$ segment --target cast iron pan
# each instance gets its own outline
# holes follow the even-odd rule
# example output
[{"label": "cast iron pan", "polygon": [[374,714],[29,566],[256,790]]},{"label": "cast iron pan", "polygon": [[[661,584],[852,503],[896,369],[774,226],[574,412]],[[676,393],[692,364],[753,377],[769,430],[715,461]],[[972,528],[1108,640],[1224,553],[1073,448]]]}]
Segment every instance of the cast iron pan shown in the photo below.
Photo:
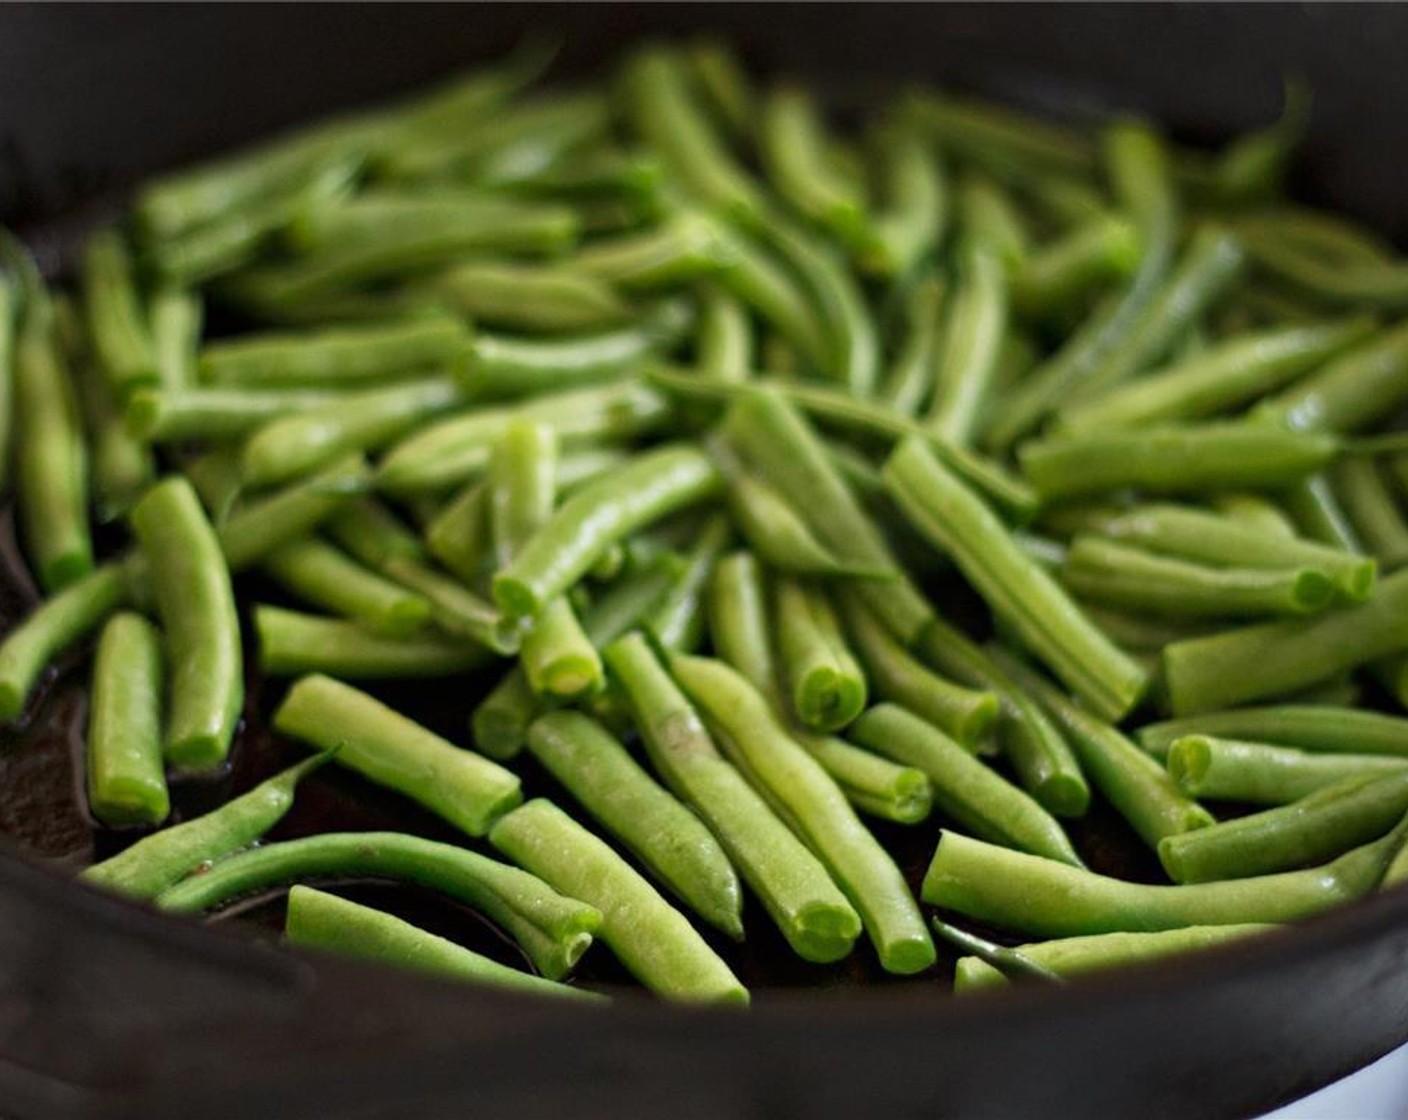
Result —
[{"label": "cast iron pan", "polygon": [[[78,789],[86,662],[75,657],[49,681],[23,721],[0,740],[0,1091],[0,1117],[413,1118],[555,1115],[637,1117],[1247,1116],[1317,1088],[1408,1038],[1408,892],[1389,893],[1274,936],[1184,962],[1093,979],[1070,990],[1022,987],[988,1000],[947,999],[946,968],[903,982],[883,977],[865,950],[828,969],[799,964],[759,920],[745,948],[721,947],[757,1000],[748,1016],[673,1009],[633,995],[607,952],[590,953],[582,981],[620,995],[608,1014],[523,1002],[330,959],[299,960],[271,947],[281,905],[256,902],[208,931],[73,886],[64,875],[132,839],[91,828]],[[761,69],[794,71],[824,82],[838,103],[860,101],[908,77],[944,80],[1078,115],[1122,106],[1149,112],[1187,138],[1217,138],[1275,115],[1282,72],[1305,74],[1319,97],[1299,193],[1352,211],[1394,236],[1408,232],[1405,99],[1408,85],[1398,46],[1408,38],[1408,10],[1397,8],[1238,7],[864,6],[66,7],[0,8],[0,218],[19,227],[58,273],[77,233],[135,178],[325,111],[385,96],[509,47],[531,26],[551,26],[567,36],[562,72],[592,69],[640,34],[713,28],[727,33]],[[400,828],[452,838],[445,826],[348,775],[324,770],[307,783],[276,838],[329,828]],[[304,753],[265,730],[280,689],[252,678],[244,727],[228,775],[177,784],[177,811],[197,814]],[[348,891],[507,960],[514,950],[471,914],[424,895],[361,883]],[[1074,836],[1096,868],[1140,878],[1156,869],[1119,821],[1098,812]],[[471,698],[462,681],[381,690],[389,700],[457,739]],[[0,528],[0,630],[14,624],[35,600],[6,516]],[[883,832],[911,876],[922,875],[938,826]],[[530,791],[552,788],[530,771]]]}]

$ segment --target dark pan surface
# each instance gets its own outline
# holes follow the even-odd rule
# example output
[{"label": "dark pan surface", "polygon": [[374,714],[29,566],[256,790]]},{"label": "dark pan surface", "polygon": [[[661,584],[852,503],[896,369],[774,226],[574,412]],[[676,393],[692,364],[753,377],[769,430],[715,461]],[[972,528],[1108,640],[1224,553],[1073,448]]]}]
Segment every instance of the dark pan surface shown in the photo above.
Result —
[{"label": "dark pan surface", "polygon": [[[675,1011],[629,998],[602,1023],[328,961],[311,968],[260,948],[282,915],[277,902],[244,905],[223,939],[98,898],[6,860],[0,877],[0,1115],[398,1116],[593,1114],[983,1116],[1242,1115],[1306,1091],[1385,1051],[1408,1034],[1408,897],[1391,895],[1279,937],[1184,965],[1084,984],[1074,993],[1025,990],[974,1006],[943,999],[948,966],[907,982],[884,977],[866,949],[830,969],[796,962],[765,922],[751,920],[748,946],[719,946],[760,999],[747,1020]],[[1283,70],[1304,73],[1320,95],[1300,193],[1345,207],[1398,236],[1408,231],[1408,163],[1383,158],[1408,140],[1408,122],[1379,109],[1408,99],[1398,48],[1408,40],[1408,14],[1389,9],[1117,7],[511,6],[40,8],[0,9],[0,219],[18,222],[58,265],[85,215],[135,177],[325,111],[383,96],[510,46],[529,25],[565,32],[564,70],[592,69],[637,34],[715,27],[730,33],[760,69],[798,71],[827,82],[839,100],[862,99],[907,77],[946,80],[1078,114],[1120,105],[1152,112],[1189,138],[1216,138],[1275,115]],[[87,663],[77,657],[51,681],[21,727],[0,734],[0,831],[32,859],[65,872],[114,851],[132,838],[91,829],[77,785]],[[328,770],[310,780],[276,838],[327,829],[392,827],[457,839],[445,825],[349,775]],[[303,754],[263,729],[282,686],[253,680],[232,772],[173,789],[179,813],[197,814]],[[515,952],[473,914],[428,896],[363,883],[347,892],[506,960]],[[1095,813],[1074,837],[1095,868],[1141,878],[1158,871],[1116,818]],[[459,741],[469,703],[460,683],[394,686],[378,693]],[[0,628],[8,628],[34,601],[6,517],[0,536]],[[933,849],[937,824],[882,832],[916,883]],[[589,954],[585,982],[615,988],[624,978],[606,951]],[[530,772],[529,792],[551,786]]]}]

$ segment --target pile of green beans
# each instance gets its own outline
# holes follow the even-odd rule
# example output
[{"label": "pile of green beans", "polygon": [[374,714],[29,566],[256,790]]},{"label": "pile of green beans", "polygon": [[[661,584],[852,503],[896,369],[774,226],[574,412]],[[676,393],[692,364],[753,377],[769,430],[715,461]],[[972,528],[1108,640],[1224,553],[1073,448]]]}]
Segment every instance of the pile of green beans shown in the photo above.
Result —
[{"label": "pile of green beans", "polygon": [[[399,103],[353,113],[148,182],[82,247],[70,291],[46,284],[18,240],[0,230],[0,475],[39,599],[0,641],[0,721],[45,719],[51,673],[94,646],[81,791],[95,823],[135,842],[81,874],[90,883],[190,915],[289,887],[287,942],[547,996],[594,994],[561,984],[598,939],[642,985],[666,999],[739,1005],[749,1000],[732,946],[769,925],[818,978],[848,956],[895,975],[929,973],[956,946],[958,990],[1034,981],[1221,944],[1369,894],[1408,866],[1408,573],[1408,264],[1350,220],[1289,203],[1281,183],[1309,109],[1297,92],[1280,122],[1211,154],[1182,149],[1144,121],[1066,124],[934,90],[917,90],[838,126],[818,92],[784,76],[757,86],[723,43],[643,44],[605,82],[559,91],[542,81],[552,56],[538,44]],[[527,972],[307,884],[351,878],[406,881],[479,911],[520,949]],[[399,800],[434,832],[307,832],[294,790],[329,783]],[[197,817],[186,811],[187,775],[243,774],[253,735],[319,752]],[[1097,803],[1163,863],[1169,883],[1121,880],[1105,843],[1071,827]],[[434,681],[462,710],[455,727],[384,687],[395,678]],[[936,848],[920,890],[902,873],[901,830]],[[1037,941],[1012,948],[962,928],[965,918]]]}]

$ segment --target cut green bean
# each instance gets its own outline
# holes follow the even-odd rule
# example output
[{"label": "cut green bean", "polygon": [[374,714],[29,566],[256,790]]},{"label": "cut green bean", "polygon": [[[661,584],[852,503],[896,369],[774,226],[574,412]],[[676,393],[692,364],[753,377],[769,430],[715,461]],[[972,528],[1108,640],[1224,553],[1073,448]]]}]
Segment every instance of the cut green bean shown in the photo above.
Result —
[{"label": "cut green bean", "polygon": [[164,628],[170,683],[170,704],[164,736],[164,753],[169,763],[182,768],[208,769],[220,766],[226,759],[244,699],[243,668],[239,622],[226,558],[192,488],[184,479],[170,478],[154,486],[133,509],[129,519],[149,569],[156,606]]},{"label": "cut green bean", "polygon": [[373,634],[354,622],[300,613],[260,604],[253,609],[260,670],[268,677],[289,677],[318,672],[345,679],[380,679],[457,676],[481,667],[491,659],[488,651],[476,644],[428,635],[400,638]]},{"label": "cut green bean", "polygon": [[1159,857],[1170,877],[1179,883],[1205,882],[1261,875],[1317,864],[1386,834],[1408,811],[1408,772],[1385,774],[1368,772],[1346,776],[1287,804],[1161,841]]},{"label": "cut green bean", "polygon": [[684,445],[667,445],[637,457],[633,462],[588,484],[563,503],[514,560],[494,577],[494,598],[507,612],[524,617],[534,615],[548,600],[565,591],[589,570],[605,547],[669,513],[715,495],[721,483],[719,475],[705,455]]},{"label": "cut green bean", "polygon": [[337,461],[319,472],[238,508],[227,517],[216,531],[230,572],[240,572],[254,565],[280,546],[309,534],[368,488],[369,474],[365,461],[357,454]]},{"label": "cut green bean", "polygon": [[773,89],[763,102],[759,122],[760,156],[777,192],[796,211],[837,238],[844,246],[865,244],[869,233],[866,200],[854,190],[848,179],[836,173],[828,158],[826,128],[821,111],[807,91],[796,84],[783,84]]},{"label": "cut green bean", "polygon": [[1257,416],[1280,421],[1293,430],[1344,433],[1357,432],[1374,423],[1408,397],[1408,324],[1373,336],[1279,394],[1263,400],[1256,408]]},{"label": "cut green bean", "polygon": [[888,758],[854,746],[845,740],[832,736],[796,734],[795,738],[823,768],[840,789],[852,806],[866,815],[901,824],[915,824],[928,818],[933,808],[933,794],[929,778],[916,767],[897,764]]},{"label": "cut green bean", "polygon": [[106,826],[159,825],[168,815],[170,805],[162,761],[161,731],[162,663],[160,635],[143,617],[132,613],[118,613],[107,623],[100,638],[93,671],[86,749],[86,783],[89,811]]},{"label": "cut green bean", "polygon": [[726,517],[716,514],[706,520],[699,530],[694,543],[685,559],[685,565],[679,577],[661,599],[642,616],[641,627],[664,649],[693,652],[703,638],[704,620],[703,596],[720,556],[729,543],[732,530]]},{"label": "cut green bean", "polygon": [[616,740],[591,718],[575,712],[558,712],[539,717],[528,730],[528,749],[557,778],[601,825],[618,838],[660,881],[704,919],[736,940],[742,939],[741,894],[737,878],[723,850],[702,822],[651,778]]},{"label": "cut green bean", "polygon": [[601,1000],[603,996],[546,979],[504,965],[450,941],[420,929],[396,917],[300,884],[289,890],[284,932],[288,944],[461,980],[493,989],[557,999]]},{"label": "cut green bean", "polygon": [[1210,503],[1219,513],[1237,523],[1264,533],[1286,539],[1292,539],[1298,535],[1295,525],[1275,501],[1268,497],[1248,492],[1228,492],[1213,496]]},{"label": "cut green bean", "polygon": [[559,888],[590,896],[601,912],[600,937],[643,984],[668,999],[696,1003],[747,1004],[749,994],[724,963],[677,910],[670,906],[635,870],[604,843],[547,800],[537,799],[503,818],[490,834],[491,843],[518,863],[525,865]]},{"label": "cut green bean", "polygon": [[1044,500],[1052,501],[1134,487],[1154,493],[1199,493],[1224,489],[1261,489],[1292,485],[1306,479],[1330,464],[1340,452],[1340,442],[1331,436],[1307,432],[1291,432],[1262,425],[1235,422],[1056,435],[1026,442],[1017,455],[1027,478]]},{"label": "cut green bean", "polygon": [[1263,623],[1215,635],[1173,643],[1163,651],[1163,668],[1173,715],[1182,716],[1245,704],[1310,686],[1363,663],[1408,648],[1408,572],[1399,572],[1380,581],[1372,596],[1362,603],[1330,611],[1314,618]]},{"label": "cut green bean", "polygon": [[506,655],[518,653],[523,637],[522,619],[505,616],[496,606],[449,575],[419,560],[406,556],[392,556],[379,569],[388,578],[424,596],[431,603],[433,623],[448,635],[478,643],[495,652]]},{"label": "cut green bean", "polygon": [[919,442],[911,439],[894,452],[883,469],[888,490],[917,529],[948,554],[1003,621],[1015,628],[1027,645],[1100,715],[1117,720],[1140,700],[1148,686],[1148,675],[1094,628],[1055,581],[1017,546],[995,515]]},{"label": "cut green bean", "polygon": [[1331,474],[1333,488],[1360,539],[1385,568],[1392,569],[1408,563],[1408,517],[1403,504],[1394,492],[1380,467],[1374,460],[1365,458],[1348,458],[1337,464]]},{"label": "cut green bean", "polygon": [[150,328],[158,373],[158,385],[168,391],[179,391],[193,386],[197,382],[198,354],[204,321],[204,305],[199,295],[178,287],[167,286],[155,290],[150,301]]},{"label": "cut green bean", "polygon": [[558,893],[536,876],[457,846],[396,832],[334,832],[262,846],[228,857],[201,875],[192,876],[159,894],[157,907],[175,913],[192,914],[214,909],[235,898],[307,879],[363,877],[402,880],[435,890],[483,912],[519,944],[542,974],[553,980],[565,977],[589,946],[602,917],[594,907]]},{"label": "cut green bean", "polygon": [[949,735],[970,752],[978,752],[995,729],[1000,712],[1000,700],[996,692],[963,687],[939,676],[913,657],[863,606],[848,596],[843,599],[845,621],[859,658],[876,693],[882,698],[907,709]]},{"label": "cut green bean", "polygon": [[89,441],[89,464],[92,499],[100,521],[112,521],[124,514],[153,479],[155,468],[151,447],[134,437],[128,429],[122,412],[116,403],[111,386],[92,363],[84,357],[77,357],[76,384]]},{"label": "cut green bean", "polygon": [[87,325],[96,357],[118,400],[123,400],[134,389],[155,386],[159,380],[155,350],[134,275],[134,267],[126,244],[117,230],[105,229],[88,239],[83,258],[83,286]]},{"label": "cut green bean", "polygon": [[[1060,979],[1072,979],[1090,972],[1141,964],[1213,948],[1278,928],[1274,923],[1247,922],[1238,924],[1198,926],[1144,933],[1110,933],[1064,938],[1017,947],[1023,956]],[[964,994],[1005,987],[1008,982],[999,969],[975,956],[959,958],[955,973],[955,993]]]},{"label": "cut green bean", "polygon": [[861,269],[888,277],[907,276],[924,256],[939,246],[947,224],[948,188],[942,168],[916,130],[898,123],[880,128],[875,141],[880,201],[873,214],[869,234],[858,257]]},{"label": "cut green bean", "polygon": [[322,390],[253,390],[198,387],[178,390],[140,390],[133,393],[125,405],[125,421],[131,433],[143,441],[161,444],[198,440],[224,440],[246,436],[268,422],[280,417],[335,404],[344,394]]},{"label": "cut green bean", "polygon": [[408,637],[423,629],[432,617],[432,607],[427,599],[363,567],[331,544],[309,537],[280,546],[265,557],[261,568],[280,585],[303,601],[359,623],[377,634],[389,637]]},{"label": "cut green bean", "polygon": [[424,536],[426,548],[438,562],[466,583],[474,583],[488,565],[490,556],[489,489],[484,483],[476,481],[468,484],[425,525]]},{"label": "cut green bean", "polygon": [[273,716],[273,726],[280,732],[323,749],[337,749],[335,762],[414,800],[472,836],[485,836],[495,821],[522,802],[519,778],[491,761],[453,745],[361,691],[324,675],[310,675],[295,681]]},{"label": "cut green bean", "polygon": [[747,380],[754,366],[755,339],[753,327],[742,304],[721,289],[709,288],[702,301],[697,337],[695,343],[695,358],[702,374],[728,380]]},{"label": "cut green bean", "polygon": [[949,442],[960,447],[970,445],[990,389],[1008,319],[1007,283],[1002,263],[987,243],[971,235],[965,237],[959,256],[958,280],[949,299],[942,341],[938,348],[934,391],[925,422]]},{"label": "cut green bean", "polygon": [[595,279],[628,291],[646,292],[677,287],[681,284],[717,273],[731,263],[728,238],[717,224],[703,214],[684,209],[664,219],[660,224],[640,233],[596,241],[584,247],[572,259],[571,267]]},{"label": "cut green bean", "polygon": [[1049,317],[1079,304],[1082,299],[1106,283],[1128,277],[1138,265],[1140,250],[1138,234],[1127,220],[1103,212],[1046,245],[1025,260],[1020,271],[1012,278],[1012,301],[1014,310],[1023,317]]},{"label": "cut green bean", "polygon": [[1408,720],[1377,712],[1348,710],[1338,707],[1295,704],[1220,711],[1144,725],[1137,734],[1142,746],[1157,757],[1163,757],[1172,741],[1187,735],[1207,735],[1297,747],[1305,750],[1335,752],[1356,752],[1408,757]]},{"label": "cut green bean", "polygon": [[594,330],[614,326],[628,317],[629,308],[606,283],[569,267],[532,265],[505,261],[462,263],[434,280],[433,289],[456,311],[478,322],[504,329],[552,333]]},{"label": "cut green bean", "polygon": [[945,286],[938,277],[930,275],[922,278],[914,284],[903,304],[903,333],[901,341],[881,384],[878,396],[887,405],[905,416],[915,417],[928,401],[933,390],[935,364],[937,357],[946,296]]},{"label": "cut green bean", "polygon": [[870,709],[856,723],[852,733],[858,742],[897,762],[918,769],[930,778],[936,807],[964,830],[1005,845],[1078,866],[1082,863],[1058,822],[1032,798],[994,772],[942,732],[903,707],[886,703]]},{"label": "cut green bean", "polygon": [[16,441],[16,419],[17,337],[19,332],[21,296],[19,285],[11,282],[0,270],[0,490],[10,487],[13,469],[13,448]]},{"label": "cut green bean", "polygon": [[309,774],[329,760],[326,754],[305,760],[277,774],[212,811],[140,839],[115,856],[87,868],[79,875],[84,882],[136,898],[150,900],[188,876],[197,877],[212,865],[255,843],[283,818],[293,804],[296,787]]},{"label": "cut green bean", "polygon": [[548,600],[534,617],[532,626],[524,637],[521,652],[521,661],[530,686],[536,695],[571,700],[598,692],[604,685],[603,670],[599,654],[585,633],[568,599],[560,595]]},{"label": "cut green bean", "polygon": [[555,431],[550,426],[526,420],[509,421],[491,454],[487,478],[487,508],[490,534],[498,567],[507,565],[533,534],[551,515],[555,501],[558,445]]},{"label": "cut green bean", "polygon": [[867,705],[866,677],[850,650],[830,602],[819,589],[781,576],[773,583],[773,606],[778,652],[792,713],[804,726],[823,731],[839,730],[851,722]]},{"label": "cut green bean", "polygon": [[1163,767],[1133,744],[1115,728],[1089,714],[1019,660],[1000,649],[989,647],[989,655],[1024,691],[1034,698],[1063,732],[1092,783],[1150,847],[1156,847],[1162,839],[1212,825],[1213,816],[1179,790]]},{"label": "cut green bean", "polygon": [[1289,569],[1217,568],[1159,556],[1112,541],[1089,536],[1076,537],[1060,568],[1061,583],[1082,599],[1132,611],[1182,618],[1311,614],[1327,607],[1336,592],[1331,573],[1311,567]]},{"label": "cut green bean", "polygon": [[936,958],[933,945],[898,868],[859,821],[836,784],[799,744],[792,740],[773,715],[765,698],[735,671],[716,661],[676,654],[669,660],[672,673],[720,733],[731,755],[787,821],[825,862],[861,915],[884,969],[907,975],[928,968]]},{"label": "cut green bean", "polygon": [[993,925],[1042,937],[1062,937],[1115,932],[1148,932],[1202,925],[1223,926],[1294,921],[1355,899],[1375,890],[1404,841],[1402,824],[1387,836],[1353,850],[1321,867],[1223,882],[1169,886],[1130,883],[952,833],[943,834],[921,890],[924,901]]},{"label": "cut green bean", "polygon": [[1408,760],[1378,754],[1322,753],[1203,735],[1188,735],[1172,742],[1165,761],[1170,774],[1182,790],[1195,797],[1268,805],[1284,805],[1307,796],[1345,778],[1374,774],[1380,776],[1408,768]]},{"label": "cut green bean", "polygon": [[18,520],[25,551],[40,586],[49,594],[58,591],[93,570],[93,548],[88,523],[88,460],[74,387],[56,339],[53,309],[45,298],[27,304],[22,317],[15,349],[15,479]]}]

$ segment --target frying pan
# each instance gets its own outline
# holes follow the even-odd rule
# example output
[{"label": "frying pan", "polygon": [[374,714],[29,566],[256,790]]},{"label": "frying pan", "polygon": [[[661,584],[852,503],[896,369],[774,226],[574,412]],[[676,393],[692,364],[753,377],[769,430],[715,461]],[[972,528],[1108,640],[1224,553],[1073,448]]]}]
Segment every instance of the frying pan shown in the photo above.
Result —
[{"label": "frying pan", "polygon": [[[75,768],[84,671],[62,668],[23,724],[0,737],[0,1104],[4,1118],[436,1118],[465,1116],[696,1117],[1249,1116],[1329,1082],[1408,1039],[1408,891],[1389,892],[1275,935],[1190,959],[1091,979],[1069,989],[1023,986],[983,1000],[952,1001],[933,978],[879,984],[864,959],[796,987],[762,931],[739,965],[745,982],[764,982],[748,1015],[682,1010],[625,995],[605,1014],[512,999],[328,958],[294,959],[250,934],[269,906],[239,925],[201,929],[77,887],[64,876],[114,845],[83,818]],[[133,179],[316,114],[386,96],[505,49],[535,24],[564,33],[563,72],[591,69],[637,35],[713,28],[731,36],[753,63],[823,81],[839,105],[861,102],[907,78],[937,79],[1081,116],[1118,106],[1151,113],[1185,139],[1216,139],[1275,115],[1283,72],[1304,74],[1318,99],[1297,188],[1302,197],[1339,206],[1398,238],[1408,233],[1407,74],[1408,8],[1324,6],[547,6],[11,6],[0,8],[0,218],[21,228],[51,271],[62,271],[76,233]],[[439,826],[344,776],[320,773],[277,836],[295,835],[333,819],[342,827],[409,827],[433,836]],[[232,774],[174,790],[180,810],[197,813],[293,756],[264,730],[270,692],[255,679]],[[393,697],[429,722],[458,735],[467,708],[459,686],[410,686]],[[34,600],[7,525],[0,540],[0,628],[8,628]],[[397,895],[398,908],[491,952],[507,951],[470,917]],[[1095,819],[1083,847],[1135,850],[1114,822]],[[912,873],[932,848],[933,830],[899,854]],[[609,960],[593,979],[610,984]]]}]

